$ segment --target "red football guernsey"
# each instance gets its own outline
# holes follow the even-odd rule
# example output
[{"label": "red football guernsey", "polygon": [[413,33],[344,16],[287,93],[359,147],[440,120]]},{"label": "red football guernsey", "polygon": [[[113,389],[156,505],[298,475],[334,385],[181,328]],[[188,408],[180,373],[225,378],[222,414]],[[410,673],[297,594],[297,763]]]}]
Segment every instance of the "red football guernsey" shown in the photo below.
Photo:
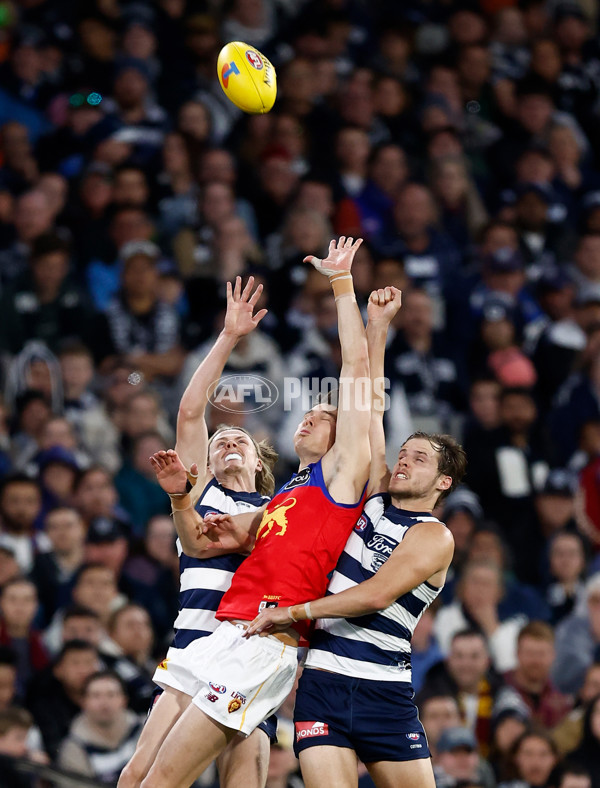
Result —
[{"label": "red football guernsey", "polygon": [[[332,571],[362,510],[364,494],[356,504],[339,504],[330,497],[324,482],[320,461],[306,467],[294,475],[289,482],[280,489],[267,506],[257,532],[255,545],[251,554],[235,572],[231,586],[223,597],[216,614],[218,620],[234,619],[251,620],[265,607],[287,606],[323,597],[328,587],[328,576]],[[304,636],[308,630],[310,621],[303,621],[294,626]]]}]

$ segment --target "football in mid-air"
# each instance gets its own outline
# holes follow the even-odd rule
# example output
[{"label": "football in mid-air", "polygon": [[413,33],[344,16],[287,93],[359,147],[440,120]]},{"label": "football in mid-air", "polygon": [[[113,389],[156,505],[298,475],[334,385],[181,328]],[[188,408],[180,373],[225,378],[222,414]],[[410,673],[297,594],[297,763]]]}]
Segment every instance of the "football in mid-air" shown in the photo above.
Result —
[{"label": "football in mid-air", "polygon": [[247,113],[256,114],[263,114],[269,112],[275,102],[276,94],[276,74],[275,69],[269,60],[255,48],[242,42],[230,42],[223,47],[219,53],[217,65],[218,77],[222,88],[226,95],[234,104]]}]

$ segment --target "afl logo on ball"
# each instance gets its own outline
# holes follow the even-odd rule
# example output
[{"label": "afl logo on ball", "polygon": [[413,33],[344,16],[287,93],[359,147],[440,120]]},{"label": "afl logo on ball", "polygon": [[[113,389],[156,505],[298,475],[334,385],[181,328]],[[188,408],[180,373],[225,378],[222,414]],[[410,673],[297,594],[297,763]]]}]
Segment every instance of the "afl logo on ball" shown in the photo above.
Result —
[{"label": "afl logo on ball", "polygon": [[245,54],[248,61],[255,69],[259,70],[263,69],[263,61],[260,55],[256,51],[252,50],[247,50]]}]

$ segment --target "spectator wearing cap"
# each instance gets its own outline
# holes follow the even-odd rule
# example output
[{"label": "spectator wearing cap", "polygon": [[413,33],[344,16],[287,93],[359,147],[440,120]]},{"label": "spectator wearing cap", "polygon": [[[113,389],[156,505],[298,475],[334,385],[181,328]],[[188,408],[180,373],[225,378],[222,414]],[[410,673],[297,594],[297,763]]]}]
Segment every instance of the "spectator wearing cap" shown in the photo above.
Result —
[{"label": "spectator wearing cap", "polygon": [[36,521],[41,511],[42,499],[39,482],[24,475],[15,474],[4,478],[0,492],[0,516],[1,528],[4,544],[14,550],[15,558],[22,572],[27,573],[31,570],[36,554],[50,549],[50,544],[46,534],[34,531]]},{"label": "spectator wearing cap", "polygon": [[557,199],[550,185],[531,183],[519,183],[516,188],[515,215],[515,222],[519,235],[519,244],[526,266],[529,279],[537,279],[544,269],[570,258],[575,245],[575,238],[565,222],[556,222],[550,209]]},{"label": "spectator wearing cap", "polygon": [[0,592],[0,645],[9,646],[17,654],[17,693],[19,697],[24,697],[29,681],[35,673],[45,668],[49,661],[48,654],[39,633],[33,625],[38,607],[38,592],[33,582],[23,577],[17,577],[6,582]]},{"label": "spectator wearing cap", "polygon": [[111,569],[117,579],[128,554],[129,544],[129,530],[122,522],[114,518],[100,516],[93,519],[90,523],[86,534],[85,557],[86,562],[100,564]]},{"label": "spectator wearing cap", "polygon": [[471,491],[466,485],[461,485],[446,498],[443,503],[443,513],[441,517],[452,534],[454,539],[454,553],[451,565],[447,574],[442,596],[445,601],[451,601],[455,588],[456,577],[460,572],[467,556],[472,537],[480,526],[483,518],[483,510],[476,494]]},{"label": "spectator wearing cap", "polygon": [[40,594],[40,611],[44,625],[48,625],[58,608],[64,607],[69,601],[77,572],[84,562],[85,524],[76,509],[65,506],[61,506],[48,512],[44,519],[44,530],[52,546],[50,551],[36,555],[31,575]]},{"label": "spectator wearing cap", "polygon": [[546,540],[551,539],[556,534],[566,530],[575,531],[576,527],[575,518],[575,508],[576,476],[570,469],[555,468],[550,470],[542,486],[537,492],[535,498],[535,506],[538,524],[542,534]]},{"label": "spectator wearing cap", "polygon": [[111,152],[117,144],[119,152],[119,162],[127,160],[142,166],[153,164],[162,145],[167,128],[167,114],[154,100],[152,96],[150,76],[146,63],[140,59],[124,57],[117,63],[111,98],[106,101],[107,125],[111,123],[114,130],[101,145],[111,145]]},{"label": "spectator wearing cap", "polygon": [[537,378],[535,367],[520,348],[519,318],[513,303],[504,295],[491,293],[487,296],[483,304],[478,338],[473,346],[470,362],[473,373],[482,375],[491,373],[502,386],[532,388]]},{"label": "spectator wearing cap", "polygon": [[123,267],[120,294],[111,301],[106,311],[104,325],[109,338],[104,356],[117,355],[126,358],[148,381],[172,378],[179,373],[184,359],[180,343],[180,321],[175,308],[161,301],[158,296],[158,263],[160,256],[160,249],[150,242],[131,242],[120,251]]},{"label": "spectator wearing cap", "polygon": [[523,702],[527,706],[532,721],[550,730],[562,721],[571,709],[573,704],[571,697],[559,691],[553,683],[550,676],[555,657],[554,632],[549,624],[539,621],[531,621],[520,630],[517,642],[517,663],[515,668],[503,675],[507,690],[501,690],[499,703],[505,707],[509,705],[511,697],[516,693],[519,697],[517,708]]},{"label": "spectator wearing cap", "polygon": [[441,735],[437,745],[437,756],[435,761],[434,770],[436,788],[451,788],[461,781],[482,782],[488,788],[495,784],[491,770],[488,764],[479,758],[476,737],[468,728],[461,727],[447,728]]},{"label": "spectator wearing cap", "polygon": [[536,283],[537,298],[544,312],[540,318],[525,328],[524,350],[534,363],[538,376],[536,387],[536,394],[542,412],[547,412],[558,389],[574,369],[576,359],[586,345],[586,337],[580,318],[584,316],[584,312],[576,307],[575,297],[576,289],[565,269],[553,268],[545,271]]},{"label": "spectator wearing cap", "polygon": [[575,693],[581,689],[587,668],[600,658],[600,572],[587,579],[585,591],[585,602],[558,625],[556,632],[556,658],[553,669],[553,679],[557,687],[565,693]]}]

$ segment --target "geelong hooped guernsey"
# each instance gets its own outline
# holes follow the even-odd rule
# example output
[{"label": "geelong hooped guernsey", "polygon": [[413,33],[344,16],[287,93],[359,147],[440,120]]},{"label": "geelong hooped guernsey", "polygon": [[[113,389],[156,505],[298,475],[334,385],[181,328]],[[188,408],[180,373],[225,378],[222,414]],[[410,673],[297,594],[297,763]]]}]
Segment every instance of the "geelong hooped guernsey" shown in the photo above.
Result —
[{"label": "geelong hooped guernsey", "polygon": [[[176,540],[180,567],[180,609],[174,624],[176,633],[171,647],[182,649],[198,638],[211,634],[219,624],[214,616],[225,592],[229,589],[234,574],[246,558],[237,554],[224,555],[212,558],[201,559],[189,556],[184,553],[179,539]],[[270,500],[266,497],[257,492],[240,492],[226,489],[213,478],[206,486],[195,506],[196,511],[203,517],[209,513],[237,514],[255,511]]]},{"label": "geelong hooped guernsey", "polygon": [[[380,612],[347,619],[319,619],[311,640],[305,667],[319,668],[353,677],[377,680],[411,682],[410,656],[412,634],[423,613],[442,590],[424,582]],[[394,507],[387,495],[375,495],[367,501],[364,510],[348,540],[329,584],[327,595],[341,592],[371,578],[385,562],[404,537],[410,527],[420,522],[440,522],[429,513],[410,512]]]},{"label": "geelong hooped guernsey", "polygon": [[[363,506],[363,498],[355,504],[342,504],[334,501],[326,489],[320,460],[295,473],[288,483],[282,487],[267,506],[257,532],[254,548],[250,556],[238,570],[217,612],[217,618],[251,620],[265,607],[288,606],[295,603],[321,597],[326,593],[329,573],[333,570]],[[294,627],[302,634],[306,634],[310,622],[300,622]]]}]

